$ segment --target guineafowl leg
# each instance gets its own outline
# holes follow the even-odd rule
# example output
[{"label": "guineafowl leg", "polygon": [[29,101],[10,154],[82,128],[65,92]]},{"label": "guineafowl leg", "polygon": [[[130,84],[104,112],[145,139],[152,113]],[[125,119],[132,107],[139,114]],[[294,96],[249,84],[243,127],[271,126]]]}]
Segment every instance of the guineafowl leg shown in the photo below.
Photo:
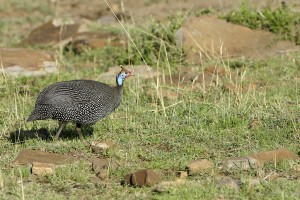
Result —
[{"label": "guineafowl leg", "polygon": [[59,128],[55,136],[55,139],[59,139],[58,138],[61,132],[66,125],[68,123],[64,122],[59,122]]},{"label": "guineafowl leg", "polygon": [[85,144],[85,145],[89,147],[92,145],[83,137],[81,129],[81,124],[77,123],[76,124],[76,130],[80,138]]},{"label": "guineafowl leg", "polygon": [[81,124],[77,123],[76,124],[76,130],[81,140],[84,140],[84,138],[82,134],[81,128]]}]

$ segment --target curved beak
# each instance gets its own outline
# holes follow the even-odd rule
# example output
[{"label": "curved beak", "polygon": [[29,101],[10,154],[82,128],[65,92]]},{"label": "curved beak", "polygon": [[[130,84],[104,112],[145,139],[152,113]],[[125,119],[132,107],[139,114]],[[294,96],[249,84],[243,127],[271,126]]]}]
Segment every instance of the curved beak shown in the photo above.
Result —
[{"label": "curved beak", "polygon": [[135,76],[135,74],[133,72],[129,71],[128,71],[127,70],[128,74],[126,77],[127,78],[131,76]]}]

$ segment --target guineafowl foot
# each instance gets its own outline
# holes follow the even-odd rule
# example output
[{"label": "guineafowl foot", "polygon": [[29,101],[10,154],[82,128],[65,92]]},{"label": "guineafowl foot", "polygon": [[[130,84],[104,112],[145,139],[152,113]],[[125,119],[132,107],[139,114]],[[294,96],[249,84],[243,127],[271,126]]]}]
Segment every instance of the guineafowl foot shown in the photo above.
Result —
[{"label": "guineafowl foot", "polygon": [[82,124],[76,123],[76,130],[80,138],[85,144],[86,146],[90,147],[91,145],[83,136],[81,129],[81,125]]},{"label": "guineafowl foot", "polygon": [[68,123],[64,122],[59,122],[59,128],[56,134],[54,139],[57,140],[61,132],[66,125]]}]

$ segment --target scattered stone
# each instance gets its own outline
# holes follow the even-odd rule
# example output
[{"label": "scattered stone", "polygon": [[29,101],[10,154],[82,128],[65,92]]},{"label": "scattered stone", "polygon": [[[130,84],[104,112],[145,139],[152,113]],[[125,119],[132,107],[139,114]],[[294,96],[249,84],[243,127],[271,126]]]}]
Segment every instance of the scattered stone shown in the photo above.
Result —
[{"label": "scattered stone", "polygon": [[180,171],[177,173],[177,177],[181,179],[186,179],[188,176],[188,172],[186,171]]},{"label": "scattered stone", "polygon": [[0,59],[1,67],[0,71],[1,71],[5,74],[13,75],[34,76],[45,75],[51,73],[57,73],[57,63],[55,60],[54,54],[47,52],[39,50],[35,50],[20,48],[0,48]]},{"label": "scattered stone", "polygon": [[156,185],[154,189],[153,190],[153,191],[161,193],[166,192],[168,192],[171,188],[180,186],[187,183],[188,182],[184,179],[177,179],[174,181],[164,181]]},{"label": "scattered stone", "polygon": [[55,47],[59,47],[64,46],[71,41],[74,36],[78,33],[87,31],[87,24],[84,24],[76,23],[72,20],[54,19],[34,29],[29,35],[29,36],[20,43],[21,46],[34,45],[50,45]]},{"label": "scattered stone", "polygon": [[14,165],[18,166],[23,165],[31,165],[34,163],[32,162],[42,163],[46,163],[57,165],[61,165],[74,163],[76,160],[75,158],[70,156],[61,154],[44,152],[39,150],[33,150],[25,149],[21,151],[17,157],[11,164]]},{"label": "scattered stone", "polygon": [[236,168],[244,170],[255,169],[261,168],[264,164],[266,162],[276,162],[284,160],[294,160],[299,159],[298,155],[284,148],[281,149],[258,153],[249,155],[249,156],[233,158],[226,160],[222,162],[222,168],[226,170],[236,169]]},{"label": "scattered stone", "polygon": [[127,174],[124,179],[125,179],[125,183],[131,186],[136,186],[140,187],[145,186],[151,186],[161,181],[161,179],[160,175],[159,175],[151,169],[142,169],[130,174]]},{"label": "scattered stone", "polygon": [[55,166],[54,164],[50,163],[45,163],[33,162],[32,167],[32,174],[34,174],[40,176],[49,175],[54,174]]},{"label": "scattered stone", "polygon": [[98,177],[102,180],[107,180],[109,176],[109,172],[108,169],[100,169],[102,170],[98,170],[100,171],[96,174],[97,176]]},{"label": "scattered stone", "polygon": [[298,171],[296,172],[300,172],[300,164],[296,164],[294,165],[293,166],[293,170]]},{"label": "scattered stone", "polygon": [[4,179],[3,174],[1,168],[0,170],[0,189],[4,187]]},{"label": "scattered stone", "polygon": [[[182,45],[187,55],[187,59],[191,62],[200,63],[203,58],[211,59],[213,57],[237,57],[249,59],[250,58],[263,58],[266,56],[289,50],[295,50],[300,49],[294,43],[286,41],[278,41],[275,34],[266,31],[258,30],[253,30],[244,26],[229,23],[224,20],[218,18],[215,16],[207,15],[205,16],[189,18],[181,28],[174,34],[178,45]],[[202,58],[198,56],[202,54]]]},{"label": "scattered stone", "polygon": [[189,175],[193,175],[206,172],[209,170],[211,170],[214,166],[214,164],[210,161],[206,159],[200,159],[198,160],[192,161],[187,167],[188,173]]},{"label": "scattered stone", "polygon": [[299,159],[299,156],[296,154],[292,152],[285,148],[281,148],[276,150],[264,152],[253,154],[249,155],[259,161],[262,165],[263,164],[266,162],[278,162],[284,160],[294,160]]},{"label": "scattered stone", "polygon": [[94,172],[96,173],[97,177],[98,177],[102,180],[107,180],[109,172],[108,168],[109,166],[109,160],[107,159],[93,158],[92,161],[92,167]]},{"label": "scattered stone", "polygon": [[84,33],[79,33],[73,36],[71,40],[65,47],[68,50],[72,49],[75,53],[79,54],[83,52],[84,50],[88,49],[92,49],[103,48],[107,46],[112,46],[121,47],[125,46],[125,41],[121,40],[119,35],[114,35],[109,33],[101,32],[82,32]]},{"label": "scattered stone", "polygon": [[226,176],[222,178],[218,181],[217,185],[220,187],[227,187],[233,189],[239,189],[240,186],[240,182],[237,180],[227,176]]},{"label": "scattered stone", "polygon": [[253,169],[257,169],[261,167],[260,162],[254,158],[249,156],[245,157],[241,157],[229,159],[222,162],[222,168],[226,170],[238,169],[245,170]]},{"label": "scattered stone", "polygon": [[100,142],[96,141],[92,141],[91,146],[92,149],[94,153],[100,154],[106,151],[106,150],[114,148],[116,145],[117,144],[113,141],[107,140],[109,141],[102,141]]},{"label": "scattered stone", "polygon": [[93,158],[92,161],[92,167],[93,171],[97,172],[96,173],[100,171],[102,169],[108,169],[109,164],[109,160],[107,159]]}]

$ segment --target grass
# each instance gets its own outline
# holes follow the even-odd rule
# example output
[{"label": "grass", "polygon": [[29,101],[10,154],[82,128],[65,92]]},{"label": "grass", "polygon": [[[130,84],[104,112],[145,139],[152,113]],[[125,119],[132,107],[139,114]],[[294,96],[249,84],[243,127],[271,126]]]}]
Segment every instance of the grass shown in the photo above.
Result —
[{"label": "grass", "polygon": [[230,12],[221,18],[225,19],[229,22],[246,26],[252,29],[261,29],[276,33],[279,39],[289,40],[295,42],[298,46],[300,43],[300,16],[299,12],[295,12],[289,7],[287,7],[285,3],[282,3],[282,6],[274,9],[272,9],[269,7],[265,7],[259,10],[251,6],[246,2],[239,7],[235,10]]},{"label": "grass", "polygon": [[[49,84],[59,81],[83,78],[98,80],[98,74],[106,69],[101,67],[115,64],[126,63],[125,58],[129,63],[140,64],[141,60],[129,43],[126,52],[110,47],[100,50],[88,51],[79,56],[70,54],[63,55],[60,61],[61,66],[59,74],[42,77],[13,77],[1,75],[0,112],[0,163],[4,184],[0,191],[2,199],[204,199],[300,199],[299,175],[293,178],[286,178],[295,172],[290,168],[300,160],[266,164],[261,170],[224,172],[216,167],[212,173],[188,177],[192,183],[173,188],[167,193],[154,193],[151,188],[135,188],[121,185],[120,182],[126,174],[142,168],[152,168],[160,174],[164,180],[173,180],[177,171],[182,170],[192,161],[199,158],[206,158],[217,164],[224,159],[285,147],[294,152],[299,154],[300,137],[299,132],[299,96],[300,56],[298,52],[285,55],[278,55],[259,61],[240,62],[232,60],[223,62],[213,61],[220,68],[230,69],[232,77],[225,77],[228,82],[236,77],[235,86],[255,84],[258,89],[247,92],[227,91],[225,80],[205,91],[200,87],[193,91],[181,89],[174,86],[165,85],[161,83],[155,88],[152,80],[140,80],[136,76],[125,81],[125,93],[122,104],[113,114],[89,128],[85,128],[84,132],[88,140],[112,140],[117,143],[117,147],[110,150],[103,156],[111,160],[110,178],[107,182],[94,183],[90,180],[94,177],[90,161],[94,154],[84,146],[77,136],[73,125],[69,124],[58,141],[47,141],[40,138],[27,140],[23,143],[12,143],[7,139],[12,132],[23,130],[34,130],[45,128],[54,135],[58,126],[57,122],[50,120],[27,123],[25,121],[33,109],[38,93]],[[141,42],[138,47],[149,62],[161,70],[171,69],[171,73],[178,72],[180,63],[185,62],[182,50],[175,49],[172,34],[180,25],[184,18],[180,16],[166,25],[154,21],[145,29],[134,29],[134,39]],[[77,163],[63,167],[59,167],[54,175],[42,177],[31,175],[29,167],[12,167],[8,164],[24,149],[39,149],[45,151],[75,155],[79,158]],[[242,185],[239,190],[218,187],[215,174],[224,173],[239,180],[256,178],[262,170],[266,175],[272,172],[283,173],[282,178],[272,181],[266,181],[256,186]],[[163,89],[180,92],[178,99],[168,99],[155,94],[151,97],[146,93],[151,90],[158,91]],[[84,66],[94,62],[100,68],[75,68],[78,61]],[[212,64],[203,62],[201,66],[193,66],[197,72]],[[248,128],[253,119],[258,119],[258,124],[253,128]]]}]

